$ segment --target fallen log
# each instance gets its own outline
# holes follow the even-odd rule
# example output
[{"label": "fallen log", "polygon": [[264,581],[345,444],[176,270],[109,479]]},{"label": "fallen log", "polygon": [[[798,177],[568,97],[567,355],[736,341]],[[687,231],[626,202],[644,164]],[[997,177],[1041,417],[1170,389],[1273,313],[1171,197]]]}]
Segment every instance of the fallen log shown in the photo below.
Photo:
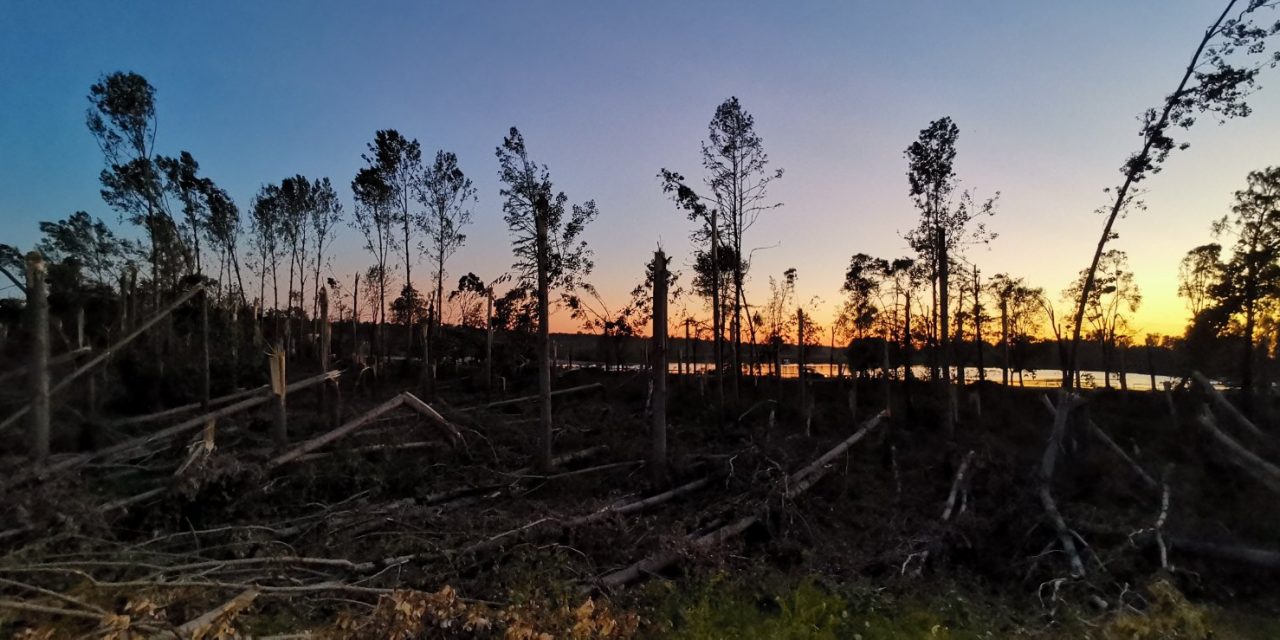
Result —
[{"label": "fallen log", "polygon": [[1217,427],[1213,415],[1205,404],[1195,420],[1228,451],[1230,460],[1237,466],[1272,491],[1280,493],[1280,468],[1263,459],[1239,443]]},{"label": "fallen log", "polygon": [[[41,479],[82,466],[94,460],[105,458],[127,458],[134,451],[151,443],[203,427],[208,420],[215,420],[253,408],[266,403],[272,396],[263,396],[244,400],[203,415],[193,417],[174,426],[128,440],[99,450],[78,455],[15,477],[5,484],[3,488],[8,489],[34,479]],[[289,392],[295,392],[338,377],[341,373],[335,370],[323,373],[288,385]]]},{"label": "fallen log", "polygon": [[293,462],[308,462],[340,454],[361,454],[373,452],[382,452],[415,450],[438,446],[439,442],[431,441],[414,441],[416,442],[402,443],[369,445],[344,449],[340,451],[333,451],[310,453],[299,457]]},{"label": "fallen log", "polygon": [[[134,416],[108,421],[104,423],[106,427],[116,428],[158,421],[202,408],[202,402],[195,402],[149,414]],[[238,400],[266,392],[270,386],[265,385],[251,389],[243,390],[209,400],[208,406],[211,409]]]},{"label": "fallen log", "polygon": [[[92,348],[88,346],[82,346],[49,358],[48,364],[50,367],[74,360],[78,357],[92,352]],[[10,379],[21,377],[27,374],[29,367],[25,365],[14,369],[10,370],[0,374],[0,382],[4,382]]]},{"label": "fallen log", "polygon": [[[827,474],[831,467],[824,466],[846,451],[880,423],[887,415],[887,411],[882,411],[868,421],[851,436],[808,465],[788,476],[784,496],[788,499],[798,496]],[[680,560],[685,553],[679,549],[667,549],[647,557],[629,566],[610,573],[583,587],[582,592],[588,592],[596,588],[611,589],[619,587],[662,570]],[[721,543],[745,531],[761,519],[759,512],[740,518],[703,535],[691,534],[683,538],[685,548],[692,549],[705,549]]]},{"label": "fallen log", "polygon": [[[1164,534],[1163,539],[1166,545],[1178,552],[1234,562],[1254,567],[1276,571],[1280,571],[1280,550],[1269,549],[1201,540]],[[1136,544],[1156,545],[1155,532],[1149,529],[1131,533],[1109,526],[1084,525],[1080,528],[1089,534],[1120,539],[1127,539]]]},{"label": "fallen log", "polygon": [[1087,422],[1090,431],[1104,443],[1110,450],[1127,463],[1134,472],[1148,488],[1155,489],[1159,487],[1158,483],[1147,473],[1145,469],[1134,460],[1104,431],[1090,418]]},{"label": "fallen log", "polygon": [[445,429],[452,440],[455,444],[461,443],[463,439],[460,429],[445,418],[433,408],[425,402],[410,393],[406,391],[401,394],[404,400],[406,406],[425,416],[439,426]]},{"label": "fallen log", "polygon": [[966,455],[957,471],[951,487],[947,501],[941,518],[944,523],[951,519],[957,498],[967,470],[970,465],[975,454],[975,450],[970,450]]},{"label": "fallen log", "polygon": [[463,557],[472,556],[494,550],[517,541],[527,541],[531,539],[543,539],[557,535],[569,530],[601,522],[611,517],[633,514],[670,501],[678,497],[706,486],[710,483],[710,478],[702,478],[658,494],[618,506],[610,506],[592,513],[563,521],[552,518],[542,518],[513,529],[501,533],[448,554],[452,557]]},{"label": "fallen log", "polygon": [[827,465],[845,452],[879,425],[882,420],[888,416],[887,409],[874,416],[869,420],[851,436],[808,465],[789,476],[788,481],[788,487],[784,494],[785,498],[790,499],[806,490],[824,476],[831,469]]},{"label": "fallen log", "polygon": [[[596,581],[595,585],[585,585],[579,590],[585,594],[597,588],[605,590],[615,589],[663,570],[683,558],[685,551],[680,549],[669,549],[647,557],[629,566],[606,575]],[[699,537],[686,538],[688,548],[692,550],[703,550],[722,543],[742,533],[759,521],[759,516],[751,515],[742,518]]]},{"label": "fallen log", "polygon": [[364,426],[372,420],[404,404],[406,394],[401,393],[364,413],[350,420],[339,427],[298,445],[267,463],[267,469],[274,469],[294,461],[305,454],[310,453],[353,432]]},{"label": "fallen log", "polygon": [[202,634],[212,628],[219,622],[236,615],[250,606],[259,595],[258,589],[250,588],[219,606],[177,627],[177,637],[186,638]]},{"label": "fallen log", "polygon": [[[466,412],[484,409],[491,409],[503,406],[538,400],[540,396],[536,395],[531,395],[497,401],[481,405],[459,409],[460,412]],[[592,384],[583,385],[552,391],[550,395],[554,397],[569,394],[598,389],[603,390],[605,386],[601,383],[590,383]]]},{"label": "fallen log", "polygon": [[1227,413],[1239,424],[1256,437],[1267,442],[1271,438],[1265,433],[1237,408],[1201,373],[1193,371],[1191,376],[1199,386],[1204,389],[1215,404]]},{"label": "fallen log", "polygon": [[1054,408],[1054,416],[1050,439],[1046,446],[1037,475],[1038,493],[1043,506],[1057,533],[1060,542],[1069,559],[1072,578],[1084,577],[1084,565],[1076,548],[1074,537],[1057,507],[1051,493],[1051,485],[1056,463],[1057,454],[1061,447],[1066,428],[1067,418],[1071,410],[1080,403],[1079,397],[1073,394],[1061,394],[1059,402]]}]

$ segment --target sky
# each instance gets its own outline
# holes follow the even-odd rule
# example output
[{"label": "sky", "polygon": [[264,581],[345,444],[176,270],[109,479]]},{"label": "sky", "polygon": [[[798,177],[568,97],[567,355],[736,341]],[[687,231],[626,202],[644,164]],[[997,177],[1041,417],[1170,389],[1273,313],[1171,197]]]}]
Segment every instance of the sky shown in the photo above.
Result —
[{"label": "sky", "polygon": [[[350,183],[376,130],[393,128],[422,142],[425,157],[440,149],[454,151],[480,193],[466,245],[449,263],[450,282],[470,270],[489,280],[513,262],[501,208],[494,151],[511,125],[523,131],[532,159],[549,166],[554,185],[576,203],[594,198],[601,214],[584,235],[597,256],[593,280],[611,306],[621,306],[659,245],[674,257],[674,268],[691,274],[690,224],[663,193],[656,173],[664,166],[701,180],[699,148],[717,104],[734,95],[754,117],[772,166],[786,171],[769,192],[782,206],[763,214],[745,238],[754,255],[747,295],[763,305],[770,277],[796,267],[801,299],[820,298],[819,322],[838,304],[845,266],[855,252],[891,258],[911,253],[902,237],[918,218],[908,195],[903,151],[932,119],[950,115],[960,127],[956,168],[962,186],[984,196],[1001,193],[991,246],[970,248],[967,257],[988,274],[1007,272],[1056,295],[1087,265],[1101,230],[1105,188],[1119,183],[1121,162],[1140,145],[1137,116],[1173,89],[1198,39],[1223,5],[1201,0],[911,2],[255,2],[0,2],[0,241],[29,249],[38,239],[37,223],[84,210],[115,224],[119,218],[98,195],[102,156],[84,124],[88,87],[106,72],[139,72],[157,88],[159,154],[190,151],[209,175],[246,210],[260,186],[298,173],[332,179],[351,214]],[[1226,214],[1247,173],[1273,163],[1280,101],[1275,72],[1263,75],[1250,118],[1220,124],[1206,118],[1183,137],[1192,147],[1172,157],[1164,171],[1144,183],[1146,209],[1119,222],[1114,247],[1126,251],[1145,299],[1134,320],[1138,332],[1180,334],[1188,316],[1176,294],[1177,264],[1188,249],[1208,241],[1211,221]],[[355,229],[341,229],[331,274],[343,280],[371,262]],[[552,329],[570,331],[575,323],[561,311]],[[430,269],[416,266],[418,282]]]}]

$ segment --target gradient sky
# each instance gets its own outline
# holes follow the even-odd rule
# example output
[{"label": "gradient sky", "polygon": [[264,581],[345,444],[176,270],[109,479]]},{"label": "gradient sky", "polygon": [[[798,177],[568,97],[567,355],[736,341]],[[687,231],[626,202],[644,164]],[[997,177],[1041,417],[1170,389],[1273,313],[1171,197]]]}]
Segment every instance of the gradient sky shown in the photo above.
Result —
[{"label": "gradient sky", "polygon": [[[1109,201],[1101,189],[1118,183],[1120,162],[1139,145],[1136,116],[1172,89],[1193,46],[1222,3],[1185,0],[1042,2],[477,2],[39,3],[2,0],[0,18],[0,241],[27,248],[37,240],[37,222],[83,210],[117,222],[98,194],[102,156],[84,125],[87,88],[105,71],[136,70],[157,87],[160,154],[188,150],[244,210],[260,185],[297,173],[332,177],[350,214],[350,181],[375,130],[392,127],[422,142],[425,155],[452,149],[481,195],[467,246],[450,261],[451,280],[470,270],[488,279],[510,266],[508,237],[501,215],[494,150],[510,125],[522,129],[534,160],[548,164],[555,182],[575,203],[594,197],[602,214],[585,235],[597,253],[595,281],[611,304],[621,304],[660,243],[688,273],[690,225],[662,193],[655,173],[664,166],[700,178],[699,143],[717,104],[734,94],[754,116],[774,166],[787,170],[771,194],[785,206],[765,214],[747,236],[748,247],[771,247],[756,254],[749,294],[763,304],[769,276],[797,267],[800,294],[835,305],[847,260],[857,251],[888,258],[909,254],[901,235],[917,220],[907,193],[903,150],[930,120],[949,114],[961,128],[957,169],[965,187],[1002,195],[992,246],[969,252],[986,274],[1009,272],[1057,294],[1088,261],[1103,220],[1094,210]],[[1115,246],[1128,252],[1145,300],[1136,320],[1142,332],[1180,333],[1187,317],[1176,294],[1177,262],[1189,248],[1207,241],[1210,221],[1226,213],[1247,172],[1274,162],[1280,87],[1268,87],[1252,98],[1253,116],[1220,126],[1206,119],[1185,138],[1193,144],[1146,184],[1148,210],[1120,222]],[[345,280],[368,261],[357,232],[343,228],[333,270]],[[562,312],[555,329],[571,328]]]}]

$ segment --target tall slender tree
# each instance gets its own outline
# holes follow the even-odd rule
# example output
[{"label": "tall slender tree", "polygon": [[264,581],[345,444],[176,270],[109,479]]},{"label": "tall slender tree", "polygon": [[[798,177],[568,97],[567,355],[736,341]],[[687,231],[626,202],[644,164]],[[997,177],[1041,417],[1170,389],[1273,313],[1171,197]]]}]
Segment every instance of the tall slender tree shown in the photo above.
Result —
[{"label": "tall slender tree", "polygon": [[670,194],[679,207],[686,211],[688,219],[697,223],[692,235],[693,242],[707,248],[697,250],[695,256],[693,289],[709,301],[712,317],[712,335],[717,405],[723,415],[724,403],[724,316],[725,282],[722,256],[721,225],[720,209],[716,206],[709,206],[708,199],[701,196],[688,186],[684,177],[676,172],[662,168],[659,173],[664,192]]},{"label": "tall slender tree", "polygon": [[539,446],[535,457],[540,468],[550,471],[552,452],[552,421],[549,323],[550,319],[550,293],[554,288],[570,292],[576,290],[593,267],[592,254],[581,236],[587,224],[597,217],[597,209],[593,199],[567,210],[568,197],[562,192],[555,192],[547,168],[529,159],[523,135],[513,126],[495,152],[500,166],[499,178],[502,184],[504,219],[513,237],[514,270],[517,278],[516,289],[536,289],[537,300],[540,413]]},{"label": "tall slender tree", "polygon": [[205,235],[211,247],[217,254],[219,262],[219,279],[225,291],[231,289],[232,277],[242,305],[247,303],[245,287],[240,266],[239,249],[239,241],[242,231],[240,210],[226,191],[206,179],[201,185],[207,205],[207,216],[204,226]]},{"label": "tall slender tree", "polygon": [[733,396],[737,398],[742,366],[742,319],[745,303],[744,285],[750,265],[744,258],[744,236],[763,211],[779,207],[781,203],[769,201],[768,186],[783,175],[783,169],[770,169],[768,155],[764,152],[763,141],[756,131],[754,117],[743,108],[737,97],[730,97],[718,106],[708,126],[708,138],[702,144],[703,165],[708,174],[705,180],[718,209],[723,213],[726,246],[737,256],[732,273],[733,295],[729,331],[733,346]]},{"label": "tall slender tree", "polygon": [[993,215],[998,195],[980,202],[967,190],[953,201],[958,182],[954,167],[959,129],[948,116],[930,123],[907,149],[909,193],[921,215],[918,227],[907,235],[910,244],[918,251],[932,278],[934,295],[933,330],[936,359],[943,383],[940,391],[944,396],[943,428],[949,433],[954,429],[954,389],[950,386],[952,355],[949,337],[950,325],[949,309],[950,267],[961,247],[972,242],[988,242],[996,236],[988,231],[982,218]]},{"label": "tall slender tree", "polygon": [[315,294],[313,300],[313,316],[319,313],[320,273],[327,264],[326,250],[330,249],[337,233],[337,229],[342,220],[343,206],[328,177],[314,180],[311,189],[311,205],[309,222],[315,245],[314,255],[311,263]]},{"label": "tall slender tree", "polygon": [[[376,131],[374,142],[368,144],[368,153],[362,156],[369,167],[377,172],[386,188],[388,211],[399,235],[396,246],[404,262],[404,289],[412,289],[412,267],[416,255],[415,230],[421,214],[415,208],[417,193],[423,181],[420,145],[416,139],[408,139],[394,129]],[[417,319],[411,315],[406,319],[412,336],[412,325]]]},{"label": "tall slender tree", "polygon": [[[426,209],[418,221],[426,240],[426,252],[434,267],[433,326],[428,336],[429,344],[438,339],[443,316],[446,263],[450,256],[466,242],[466,236],[461,230],[471,222],[471,208],[476,201],[476,191],[471,181],[459,167],[457,157],[453,152],[438,151],[434,160],[423,172],[423,180],[418,189],[418,199]],[[436,354],[435,349],[429,345],[429,352]]]},{"label": "tall slender tree", "polygon": [[377,326],[376,337],[376,349],[379,357],[385,357],[385,327],[388,278],[388,267],[396,219],[393,210],[393,192],[375,167],[367,167],[359,170],[351,185],[355,201],[354,214],[350,224],[360,231],[365,240],[365,248],[373,256],[374,264],[370,267],[366,285],[369,289],[370,300],[376,302],[371,320]]}]

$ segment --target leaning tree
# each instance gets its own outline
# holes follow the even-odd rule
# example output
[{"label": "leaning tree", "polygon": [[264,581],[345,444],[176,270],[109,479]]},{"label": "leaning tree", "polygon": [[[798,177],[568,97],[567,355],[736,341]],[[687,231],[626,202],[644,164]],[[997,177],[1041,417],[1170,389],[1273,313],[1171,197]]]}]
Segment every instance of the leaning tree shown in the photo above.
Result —
[{"label": "leaning tree", "polygon": [[1097,273],[1109,241],[1115,238],[1114,223],[1128,210],[1141,207],[1137,185],[1159,171],[1174,149],[1185,150],[1190,143],[1176,141],[1172,136],[1175,129],[1189,129],[1201,114],[1212,114],[1220,120],[1248,116],[1251,110],[1246,101],[1248,94],[1257,89],[1257,76],[1264,66],[1275,66],[1280,59],[1275,52],[1268,53],[1271,38],[1280,32],[1280,22],[1260,25],[1258,13],[1263,9],[1274,9],[1277,4],[1274,0],[1229,0],[1217,18],[1204,32],[1184,70],[1174,91],[1167,95],[1160,106],[1148,109],[1141,117],[1142,147],[1124,162],[1120,169],[1122,180],[1116,188],[1105,190],[1113,197],[1103,210],[1106,214],[1104,226],[1082,284],[1084,295],[1080,296],[1075,310],[1067,374],[1063,378],[1063,387],[1070,389],[1078,367],[1077,354],[1088,307],[1089,293],[1096,285]]}]

